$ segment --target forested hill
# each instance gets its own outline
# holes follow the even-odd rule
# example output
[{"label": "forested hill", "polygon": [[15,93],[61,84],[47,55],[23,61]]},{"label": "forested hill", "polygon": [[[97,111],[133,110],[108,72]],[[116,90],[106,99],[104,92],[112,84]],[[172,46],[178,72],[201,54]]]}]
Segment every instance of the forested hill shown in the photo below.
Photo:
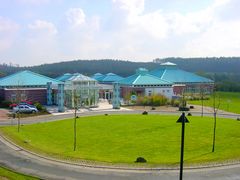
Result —
[{"label": "forested hill", "polygon": [[240,73],[240,57],[226,57],[214,58],[216,57],[208,58],[178,58],[171,57],[167,58],[161,59],[158,58],[154,60],[153,61],[157,63],[168,62],[168,61],[176,64],[182,69],[193,72],[197,72],[214,73]]},{"label": "forested hill", "polygon": [[92,75],[96,73],[100,73],[105,74],[110,72],[115,73],[119,75],[124,76],[132,75],[135,71],[136,69],[140,67],[144,67],[150,70],[155,68],[159,66],[160,65],[152,62],[136,62],[117,60],[73,60],[75,61],[70,61],[48,64],[43,64],[38,66],[24,67],[11,67],[5,64],[4,65],[0,65],[0,72],[1,72],[6,75],[10,74],[17,71],[24,70],[29,70],[45,75],[52,77],[56,77],[65,73],[74,73],[78,72],[83,74],[86,75]]},{"label": "forested hill", "polygon": [[78,60],[62,62],[49,64],[45,64],[37,66],[25,67],[20,67],[12,66],[4,64],[0,64],[0,77],[3,76],[8,75],[21,70],[31,70],[38,73],[52,77],[56,77],[65,73],[73,73],[78,72],[87,75],[92,75],[95,73],[103,73],[103,74],[111,72],[123,76],[127,76],[133,74],[137,68],[142,67],[146,68],[150,70],[159,67],[160,63],[169,61],[177,64],[179,68],[192,72],[197,72],[202,74],[207,73],[216,73],[239,74],[240,64],[240,57],[231,57],[229,58],[223,57],[221,58],[174,58],[156,59],[152,62],[136,62],[117,60]]},{"label": "forested hill", "polygon": [[38,72],[42,74],[46,74],[48,71],[48,75],[52,77],[55,77],[64,73],[73,73],[77,72],[90,76],[96,73],[100,73],[104,74],[109,73],[114,73],[119,75],[124,76],[132,75],[135,71],[136,69],[140,67],[144,67],[148,69],[153,69],[158,66],[156,63],[150,62],[151,63],[136,62],[117,60],[75,60],[77,61],[72,61],[56,63],[52,64],[46,64],[38,66],[30,67],[31,70]]}]

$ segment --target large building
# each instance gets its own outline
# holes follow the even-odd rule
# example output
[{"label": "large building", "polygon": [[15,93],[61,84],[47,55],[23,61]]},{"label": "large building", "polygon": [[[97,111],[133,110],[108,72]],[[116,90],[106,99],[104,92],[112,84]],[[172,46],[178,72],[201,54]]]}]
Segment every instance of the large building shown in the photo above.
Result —
[{"label": "large building", "polygon": [[[0,99],[7,101],[13,102],[17,103],[24,100],[35,102],[39,102],[44,105],[58,105],[59,111],[64,111],[64,106],[72,108],[76,106],[76,102],[78,107],[81,106],[97,106],[98,102],[99,88],[97,81],[91,78],[78,73],[72,74],[66,74],[56,79],[51,78],[29,71],[22,71],[5,77],[0,79]],[[77,102],[74,100],[77,99]]]},{"label": "large building", "polygon": [[169,98],[172,98],[173,94],[173,92],[172,83],[168,81],[164,80],[150,74],[149,73],[147,69],[143,68],[139,68],[134,75],[127,77],[117,82],[118,84],[119,82],[120,90],[120,94],[123,99],[126,95],[127,96],[132,93],[137,95],[138,96],[150,96],[154,94],[160,94],[164,95]]},{"label": "large building", "polygon": [[[99,98],[103,99],[107,99],[110,101],[117,102],[116,98],[119,99],[129,95],[130,94],[134,94],[138,96],[149,96],[153,94],[161,94],[171,99],[174,96],[179,96],[184,92],[199,93],[202,89],[206,92],[210,93],[213,87],[213,81],[209,79],[199,76],[193,73],[187,72],[178,68],[176,64],[168,62],[166,63],[162,63],[158,69],[150,71],[144,68],[137,69],[134,75],[124,78],[113,73],[109,73],[104,75],[99,73],[94,74],[91,78],[78,73],[71,74],[67,73],[55,79],[51,78],[29,71],[22,71],[0,79],[0,99],[14,102],[18,102],[22,100],[35,101],[49,105],[55,104],[59,106],[59,111],[64,111],[64,105],[71,108],[84,105],[90,107],[97,106]],[[76,97],[79,101],[76,102]]]},{"label": "large building", "polygon": [[196,93],[197,93],[203,89],[207,92],[210,93],[212,90],[214,81],[204,77],[179,69],[176,64],[169,62],[164,63],[160,64],[160,68],[154,70],[149,72],[150,74],[159,78],[163,80],[168,81],[173,83],[173,89],[174,95],[178,95],[182,94],[183,90],[187,92]]},{"label": "large building", "polygon": [[[149,96],[153,94],[160,94],[165,96],[170,99],[174,97],[180,96],[184,93],[198,93],[203,90],[206,93],[211,93],[213,86],[214,82],[211,80],[183,70],[179,69],[176,64],[169,62],[165,63],[162,63],[158,69],[153,70],[149,72],[146,68],[139,68],[134,75],[128,77],[123,79],[116,82],[119,86],[120,90],[119,89],[120,95],[119,99],[128,99],[129,94],[134,94],[138,96]],[[114,103],[118,101],[114,99]]]},{"label": "large building", "polygon": [[[26,100],[34,102],[36,101],[41,103],[43,104],[47,104],[47,83],[51,83],[55,90],[57,90],[58,86],[58,84],[62,82],[45,76],[29,71],[21,71],[14,74],[5,77],[0,79],[0,97],[4,100],[14,102],[18,102],[22,100]],[[53,103],[57,104],[57,98],[53,99]]]},{"label": "large building", "polygon": [[93,75],[92,78],[98,81],[99,85],[99,98],[102,99],[106,99],[110,101],[112,101],[111,100],[113,96],[113,83],[119,81],[123,79],[124,78],[116,74],[112,73],[103,74],[99,73],[97,73]]},{"label": "large building", "polygon": [[71,73],[67,73],[55,79],[62,81],[63,83],[64,81],[64,96],[65,96],[64,100],[64,104],[65,106],[73,108],[77,106],[93,107],[97,106],[99,97],[99,88],[98,84],[96,80],[87,76],[83,75],[79,73],[69,74]]}]

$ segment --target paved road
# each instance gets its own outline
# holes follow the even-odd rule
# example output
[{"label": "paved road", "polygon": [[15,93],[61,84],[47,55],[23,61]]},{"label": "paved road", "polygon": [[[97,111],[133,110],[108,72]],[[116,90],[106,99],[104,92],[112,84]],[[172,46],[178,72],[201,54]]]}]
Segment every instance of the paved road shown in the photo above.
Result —
[{"label": "paved road", "polygon": [[[1,138],[0,145],[0,164],[1,164],[14,169],[18,171],[40,177],[44,179],[68,179],[91,180],[147,180],[157,180],[161,179],[166,180],[178,179],[178,170],[165,170],[143,171],[137,171],[115,170],[110,170],[98,168],[88,168],[74,165],[70,165],[51,161],[37,157],[33,155],[27,153],[18,148],[9,146],[5,144]],[[217,168],[210,169],[190,170],[184,170],[184,179],[191,180],[193,179],[196,180],[210,179],[217,180],[225,179],[230,180],[240,180],[240,165],[233,165],[233,166]]]},{"label": "paved road", "polygon": [[[43,122],[47,122],[59,120],[63,120],[69,118],[71,118],[75,115],[71,114],[63,114],[61,115],[46,115],[34,117],[24,118],[21,119],[21,124],[31,124]],[[80,117],[83,116],[101,115],[108,114],[140,114],[144,111],[140,110],[135,110],[133,111],[90,111],[76,114]],[[175,115],[179,115],[182,113],[178,111],[148,111],[149,114],[156,114]],[[17,119],[7,119],[9,120],[4,120],[0,121],[0,126],[4,126],[15,125],[17,124]],[[240,115],[231,113],[232,114],[218,114],[217,116],[219,117],[235,119],[235,120],[240,117]],[[201,116],[201,113],[199,112],[192,112],[190,113],[194,116]],[[204,113],[204,116],[213,116],[213,114],[211,113]]]},{"label": "paved road", "polygon": [[[17,171],[36,176],[40,177],[44,179],[65,179],[96,180],[147,180],[145,179],[153,180],[157,180],[161,179],[166,180],[178,179],[178,170],[164,170],[142,171],[113,170],[109,169],[93,168],[84,167],[56,162],[44,159],[28,153],[10,144],[3,139],[0,139],[0,164],[14,169]],[[240,165],[234,165],[225,167],[204,169],[192,170],[184,170],[184,179],[190,180],[194,179],[195,180],[211,179],[216,180],[240,180]],[[36,119],[31,119],[21,121],[26,124],[31,123],[50,121],[54,121],[54,120],[72,117],[72,115],[67,114],[62,116],[56,116],[40,117]],[[11,124],[10,120],[4,121],[1,125]],[[98,112],[98,114],[115,113],[117,112]],[[120,112],[123,113],[141,113],[141,111],[137,112],[127,111],[129,112]],[[94,113],[88,112],[81,115],[91,115]],[[167,111],[166,114],[170,114]],[[179,112],[175,113],[179,115]],[[152,112],[155,113],[160,113],[158,112]],[[234,119],[237,117],[233,117]]]}]

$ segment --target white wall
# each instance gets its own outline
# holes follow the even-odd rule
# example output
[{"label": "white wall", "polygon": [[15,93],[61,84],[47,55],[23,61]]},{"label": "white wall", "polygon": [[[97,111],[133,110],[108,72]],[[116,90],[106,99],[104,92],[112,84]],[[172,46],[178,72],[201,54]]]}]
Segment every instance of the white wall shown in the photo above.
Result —
[{"label": "white wall", "polygon": [[150,92],[152,94],[161,94],[165,96],[170,99],[171,99],[174,94],[173,93],[173,88],[171,87],[149,87],[151,88],[147,87],[149,88],[145,88],[145,95],[148,96],[149,96]]}]

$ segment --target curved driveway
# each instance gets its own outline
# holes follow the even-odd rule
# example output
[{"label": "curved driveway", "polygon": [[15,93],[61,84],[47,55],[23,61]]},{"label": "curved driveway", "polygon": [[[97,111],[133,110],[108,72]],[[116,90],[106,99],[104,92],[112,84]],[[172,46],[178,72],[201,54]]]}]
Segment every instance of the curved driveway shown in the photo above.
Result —
[{"label": "curved driveway", "polygon": [[[49,160],[33,155],[11,144],[2,138],[0,138],[0,164],[24,173],[29,174],[40,177],[44,179],[63,179],[98,180],[144,180],[148,179],[151,180],[164,179],[162,180],[178,179],[179,170],[152,170],[147,171],[142,170],[138,171],[132,170],[120,170],[97,168],[93,168],[75,165],[68,164]],[[227,166],[215,168],[200,169],[188,170],[184,170],[184,179],[194,180],[213,179],[218,180],[216,179],[240,180],[240,165],[230,165],[232,166]],[[57,116],[49,116],[39,117],[25,120],[22,120],[22,123],[27,124],[32,123],[43,122],[72,117],[72,114]],[[127,113],[140,113],[143,111],[139,111],[115,112],[110,111],[108,112],[94,112],[94,114]],[[15,124],[15,120],[12,122],[9,120],[7,121],[0,122],[0,125],[4,125]],[[87,113],[83,113],[80,115],[93,115],[92,111]],[[169,112],[162,112],[160,113],[170,114]],[[236,116],[232,116],[232,118],[236,119]],[[224,117],[227,115],[220,115]],[[154,113],[158,113],[160,112],[152,112]],[[178,111],[176,114],[180,114]]]}]

